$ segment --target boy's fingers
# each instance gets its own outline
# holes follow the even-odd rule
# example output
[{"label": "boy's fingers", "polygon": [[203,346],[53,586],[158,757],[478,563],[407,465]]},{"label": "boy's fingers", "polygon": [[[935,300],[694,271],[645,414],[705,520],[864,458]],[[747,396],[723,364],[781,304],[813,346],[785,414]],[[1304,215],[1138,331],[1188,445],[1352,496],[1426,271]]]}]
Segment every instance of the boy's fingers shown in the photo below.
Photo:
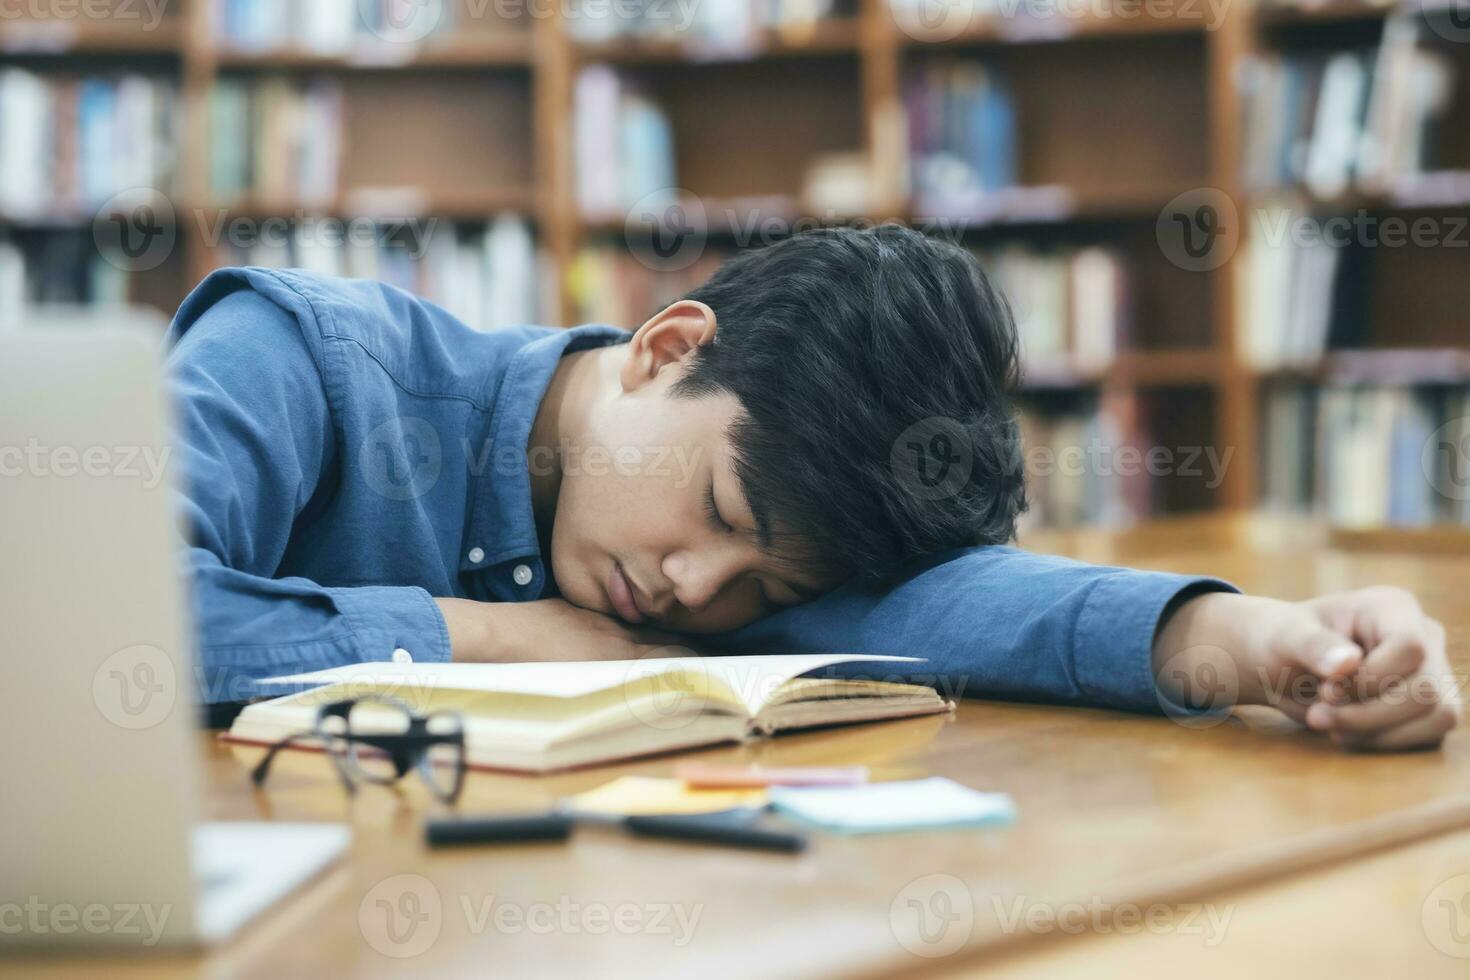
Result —
[{"label": "boy's fingers", "polygon": [[1305,703],[1289,698],[1281,701],[1273,706],[1292,720],[1302,725],[1308,725],[1308,712],[1312,703]]},{"label": "boy's fingers", "polygon": [[1361,751],[1390,751],[1433,747],[1439,745],[1445,737],[1459,722],[1460,713],[1456,706],[1451,704],[1440,704],[1430,712],[1375,736],[1357,736],[1349,734],[1334,734],[1333,741],[1343,748]]},{"label": "boy's fingers", "polygon": [[1357,674],[1352,679],[1351,692],[1357,700],[1366,701],[1376,697],[1396,683],[1418,672],[1426,661],[1426,638],[1419,630],[1404,630],[1389,635],[1376,647],[1369,652]]},{"label": "boy's fingers", "polygon": [[1425,618],[1421,607],[1413,594],[1404,589],[1391,586],[1375,586],[1323,597],[1302,603],[1327,627],[1368,648],[1376,647],[1391,633],[1413,628]]},{"label": "boy's fingers", "polygon": [[1328,708],[1331,717],[1327,726],[1330,730],[1350,735],[1369,736],[1387,731],[1434,710],[1438,702],[1416,699],[1408,686],[1399,686],[1387,690],[1384,698]]},{"label": "boy's fingers", "polygon": [[1305,618],[1301,618],[1278,639],[1277,657],[1304,670],[1322,680],[1346,676],[1357,670],[1362,661],[1363,654],[1361,648],[1340,634]]}]

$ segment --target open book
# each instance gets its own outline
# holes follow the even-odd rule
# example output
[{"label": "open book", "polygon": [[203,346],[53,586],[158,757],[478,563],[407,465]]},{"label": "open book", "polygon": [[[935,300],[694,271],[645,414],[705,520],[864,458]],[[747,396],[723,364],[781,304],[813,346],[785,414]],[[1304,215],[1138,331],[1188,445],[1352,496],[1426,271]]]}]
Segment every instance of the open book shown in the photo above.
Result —
[{"label": "open book", "polygon": [[237,717],[226,740],[266,744],[311,728],[319,704],[371,694],[393,696],[420,714],[454,710],[463,716],[467,761],[472,767],[541,772],[584,766],[794,729],[929,714],[950,710],[953,705],[928,686],[872,680],[842,680],[799,676],[836,663],[874,661],[871,676],[883,677],[883,661],[911,661],[915,658],[816,654],[651,659],[628,661],[489,664],[463,663],[367,663],[272,679],[265,683],[320,686],[249,705]]}]

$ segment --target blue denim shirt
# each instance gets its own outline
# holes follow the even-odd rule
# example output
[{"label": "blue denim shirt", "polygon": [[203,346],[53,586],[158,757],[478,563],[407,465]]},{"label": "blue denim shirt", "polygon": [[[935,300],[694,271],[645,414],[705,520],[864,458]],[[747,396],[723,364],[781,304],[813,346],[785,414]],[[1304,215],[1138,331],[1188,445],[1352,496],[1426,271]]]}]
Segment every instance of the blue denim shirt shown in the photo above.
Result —
[{"label": "blue denim shirt", "polygon": [[[450,660],[449,638],[433,596],[523,602],[557,594],[538,546],[525,453],[536,410],[563,353],[626,341],[626,332],[602,326],[474,331],[437,307],[388,285],[290,271],[230,268],[209,276],[183,303],[168,333],[169,364],[185,478],[182,493],[204,699],[234,702],[269,692],[253,682],[258,678],[407,655],[422,662]],[[822,650],[919,655],[929,660],[899,673],[940,680],[955,693],[1157,709],[1149,660],[1153,634],[1164,607],[1186,590],[1229,587],[1213,580],[1100,567],[995,546],[962,550],[923,563],[905,583],[881,596],[847,588],[707,642],[715,649],[779,652]]]}]

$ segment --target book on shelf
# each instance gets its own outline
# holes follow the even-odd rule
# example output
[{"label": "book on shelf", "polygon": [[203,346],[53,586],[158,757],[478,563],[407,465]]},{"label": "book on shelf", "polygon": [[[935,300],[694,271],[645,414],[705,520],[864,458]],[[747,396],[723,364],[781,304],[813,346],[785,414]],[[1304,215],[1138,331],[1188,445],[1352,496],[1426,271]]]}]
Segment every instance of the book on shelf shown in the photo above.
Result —
[{"label": "book on shelf", "polygon": [[1456,63],[1445,54],[1422,44],[1423,26],[1410,18],[1390,17],[1377,47],[1323,52],[1260,55],[1247,60],[1243,74],[1246,124],[1242,166],[1244,184],[1254,192],[1301,185],[1317,199],[1332,199],[1354,188],[1365,193],[1385,193],[1437,169],[1456,82]]},{"label": "book on shelf", "polygon": [[1164,474],[1151,472],[1148,452],[1152,442],[1138,395],[1133,390],[1105,388],[1101,391],[1070,392],[1056,405],[1035,397],[1024,398],[1020,421],[1030,507],[1021,520],[1021,532],[1039,527],[1130,524],[1155,512],[1155,479]]},{"label": "book on shelf", "polygon": [[[313,688],[245,706],[223,739],[262,746],[311,729],[319,704],[374,695],[396,698],[421,715],[455,711],[462,718],[466,763],[473,768],[543,773],[709,745],[740,741],[806,728],[944,713],[954,706],[930,686],[873,679],[841,679],[801,676],[837,664],[868,664],[875,678],[881,678],[886,663],[917,658],[830,654],[682,657],[625,661],[482,664],[462,663],[358,664],[267,681]],[[366,706],[353,710],[352,725],[401,724],[403,714]]]},{"label": "book on shelf", "polygon": [[302,81],[276,77],[257,81],[238,78],[220,78],[210,91],[209,179],[211,195],[224,203],[249,196],[265,202],[288,202],[309,207],[330,205],[337,196],[343,110],[341,83],[327,77]]},{"label": "book on shelf", "polygon": [[0,329],[18,323],[27,311],[40,307],[57,306],[114,307],[128,302],[129,272],[103,259],[93,239],[91,227],[36,230],[10,238],[0,234]]},{"label": "book on shelf", "polygon": [[86,216],[121,191],[145,187],[167,192],[173,183],[177,151],[176,113],[177,95],[173,81],[130,73],[111,75],[41,75],[18,67],[0,70],[0,195],[0,215],[23,219],[44,219]]},{"label": "book on shelf", "polygon": [[654,253],[632,251],[625,245],[600,244],[586,246],[578,252],[566,275],[577,322],[594,322],[635,329],[655,313],[687,295],[711,276],[732,252],[727,249],[706,247],[695,260],[678,268],[665,268]]},{"label": "book on shelf", "polygon": [[293,48],[312,55],[339,56],[380,51],[385,57],[410,54],[415,44],[429,39],[450,35],[458,28],[460,3],[450,0],[213,0],[212,20],[217,41],[223,48],[254,53]]},{"label": "book on shelf", "polygon": [[1027,371],[1042,379],[1056,371],[1090,370],[1105,367],[1131,339],[1132,291],[1127,263],[1120,251],[1102,245],[1041,251],[1022,245],[1008,245],[998,249],[977,252],[977,258],[1011,305]]},{"label": "book on shelf", "polygon": [[537,247],[529,222],[522,216],[504,212],[482,226],[425,218],[372,225],[369,219],[305,219],[293,224],[288,234],[261,233],[242,243],[222,241],[214,257],[217,265],[250,265],[276,268],[297,267],[329,275],[385,281],[437,304],[470,326],[484,330],[542,322],[541,311],[552,308],[547,299],[551,283],[548,262]]},{"label": "book on shelf", "polygon": [[801,196],[802,206],[813,214],[838,218],[860,216],[870,212],[874,199],[872,170],[866,154],[860,151],[824,153],[813,158],[804,172]]},{"label": "book on shelf", "polygon": [[576,172],[576,198],[582,215],[592,221],[622,221],[631,208],[642,205],[658,210],[675,201],[676,189],[673,132],[668,118],[655,101],[632,85],[613,68],[603,65],[589,65],[578,74],[574,95],[574,145]]},{"label": "book on shelf", "polygon": [[1260,444],[1262,505],[1269,510],[1280,513],[1297,513],[1311,510],[1316,493],[1316,467],[1314,461],[1319,388],[1314,385],[1292,384],[1274,384],[1264,387],[1262,394],[1261,440]]},{"label": "book on shelf", "polygon": [[1420,527],[1447,523],[1470,524],[1470,397],[1463,384],[1386,384],[1355,379],[1350,370],[1324,384],[1280,383],[1268,387],[1263,418],[1262,454],[1264,503],[1275,510],[1319,512],[1336,527],[1361,530],[1382,527]]},{"label": "book on shelf", "polygon": [[24,253],[13,243],[0,238],[0,330],[10,329],[17,325],[26,307],[26,269]]},{"label": "book on shelf", "polygon": [[917,206],[925,212],[960,214],[986,209],[986,197],[1018,185],[1017,122],[1009,86],[998,73],[972,60],[935,58],[912,69],[905,78],[903,96],[907,123],[911,190]]},{"label": "book on shelf", "polygon": [[1331,236],[1299,236],[1294,227],[1299,210],[1279,201],[1258,210],[1238,260],[1243,271],[1235,280],[1243,334],[1242,350],[1249,364],[1262,370],[1315,366],[1328,349],[1360,346],[1367,339],[1371,251],[1367,243],[1333,240]]},{"label": "book on shelf", "polygon": [[1433,440],[1441,424],[1463,424],[1469,406],[1462,391],[1451,393],[1424,388],[1364,386],[1328,386],[1321,394],[1318,447],[1324,490],[1323,508],[1332,525],[1347,528],[1365,528],[1385,525],[1407,527],[1468,519],[1462,503],[1438,490],[1439,468],[1445,465],[1464,467],[1462,443],[1448,438],[1449,454],[1439,454]]}]

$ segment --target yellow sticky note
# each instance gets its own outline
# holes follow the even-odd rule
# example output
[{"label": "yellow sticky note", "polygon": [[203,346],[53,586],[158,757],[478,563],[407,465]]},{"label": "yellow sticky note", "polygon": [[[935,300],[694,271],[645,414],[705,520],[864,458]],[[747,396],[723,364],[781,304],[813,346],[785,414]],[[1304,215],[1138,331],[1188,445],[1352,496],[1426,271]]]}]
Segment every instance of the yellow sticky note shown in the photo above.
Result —
[{"label": "yellow sticky note", "polygon": [[739,808],[766,806],[769,794],[764,788],[706,790],[689,788],[682,780],[632,776],[625,776],[583,793],[571,797],[568,802],[573,810],[624,815],[672,814],[700,814]]}]

